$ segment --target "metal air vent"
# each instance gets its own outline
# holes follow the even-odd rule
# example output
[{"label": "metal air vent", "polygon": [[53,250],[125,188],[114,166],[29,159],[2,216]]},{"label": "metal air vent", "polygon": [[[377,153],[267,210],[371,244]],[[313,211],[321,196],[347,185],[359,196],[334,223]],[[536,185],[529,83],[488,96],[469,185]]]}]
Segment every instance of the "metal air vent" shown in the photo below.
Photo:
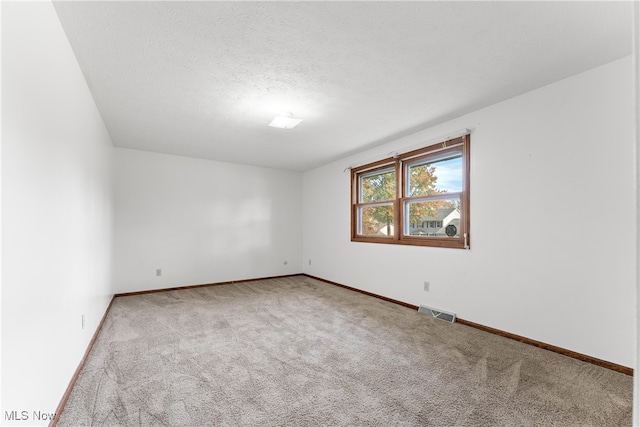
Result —
[{"label": "metal air vent", "polygon": [[425,314],[431,317],[445,321],[449,323],[455,323],[456,319],[456,315],[455,314],[433,308],[428,306],[420,305],[418,311],[420,313]]}]

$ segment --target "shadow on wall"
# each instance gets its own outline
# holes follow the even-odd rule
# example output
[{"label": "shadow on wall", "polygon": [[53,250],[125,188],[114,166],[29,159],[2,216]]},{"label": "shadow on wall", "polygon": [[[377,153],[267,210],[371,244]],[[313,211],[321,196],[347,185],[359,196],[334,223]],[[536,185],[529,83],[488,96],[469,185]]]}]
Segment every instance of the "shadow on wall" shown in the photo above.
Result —
[{"label": "shadow on wall", "polygon": [[271,244],[272,204],[270,200],[263,198],[255,198],[247,200],[242,200],[235,203],[226,200],[218,201],[210,207],[210,227],[211,233],[209,241],[211,255],[218,257],[233,257],[262,249],[267,250]]}]

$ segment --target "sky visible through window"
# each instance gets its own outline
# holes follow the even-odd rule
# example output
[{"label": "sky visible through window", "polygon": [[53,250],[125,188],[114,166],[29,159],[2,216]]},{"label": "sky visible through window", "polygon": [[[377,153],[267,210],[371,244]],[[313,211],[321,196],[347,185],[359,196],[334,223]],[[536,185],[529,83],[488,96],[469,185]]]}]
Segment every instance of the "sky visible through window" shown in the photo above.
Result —
[{"label": "sky visible through window", "polygon": [[432,163],[435,168],[435,174],[438,178],[437,183],[437,188],[449,192],[457,192],[462,191],[462,179],[463,175],[462,170],[462,157],[455,158]]}]

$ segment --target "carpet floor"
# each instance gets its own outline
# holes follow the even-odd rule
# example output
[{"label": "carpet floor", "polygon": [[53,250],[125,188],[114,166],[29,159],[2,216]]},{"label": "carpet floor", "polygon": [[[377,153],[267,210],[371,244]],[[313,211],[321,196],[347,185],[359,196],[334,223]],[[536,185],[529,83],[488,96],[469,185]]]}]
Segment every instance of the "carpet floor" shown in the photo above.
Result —
[{"label": "carpet floor", "polygon": [[589,426],[631,426],[632,377],[459,324],[450,324],[429,318],[411,309],[302,276],[274,279],[116,298],[93,348],[60,417],[58,426]]}]

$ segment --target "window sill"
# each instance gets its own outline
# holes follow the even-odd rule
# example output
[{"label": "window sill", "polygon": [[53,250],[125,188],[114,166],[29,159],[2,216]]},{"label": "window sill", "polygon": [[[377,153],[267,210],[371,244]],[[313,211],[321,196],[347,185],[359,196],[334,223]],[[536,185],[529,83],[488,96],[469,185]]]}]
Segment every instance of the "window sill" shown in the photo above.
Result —
[{"label": "window sill", "polygon": [[401,245],[418,246],[444,248],[459,249],[470,249],[469,246],[465,247],[463,239],[439,238],[435,237],[426,239],[427,238],[405,237],[401,239],[397,239],[393,237],[369,237],[358,236],[350,238],[352,242],[371,243]]}]

